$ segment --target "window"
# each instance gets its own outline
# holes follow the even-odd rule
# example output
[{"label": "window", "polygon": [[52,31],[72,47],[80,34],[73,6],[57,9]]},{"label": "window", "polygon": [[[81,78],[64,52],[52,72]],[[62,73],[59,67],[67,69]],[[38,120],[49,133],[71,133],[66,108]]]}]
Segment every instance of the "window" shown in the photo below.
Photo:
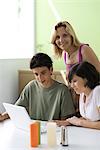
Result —
[{"label": "window", "polygon": [[34,47],[34,2],[35,4],[34,0],[2,0],[4,1],[0,1],[0,20],[1,18],[0,25],[0,59],[19,58],[29,58],[33,55]]}]

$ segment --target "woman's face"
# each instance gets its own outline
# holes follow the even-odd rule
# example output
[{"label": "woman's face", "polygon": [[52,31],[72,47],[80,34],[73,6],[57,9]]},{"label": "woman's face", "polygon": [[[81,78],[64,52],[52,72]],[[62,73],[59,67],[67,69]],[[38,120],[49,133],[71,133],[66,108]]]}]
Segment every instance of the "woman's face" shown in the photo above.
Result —
[{"label": "woman's face", "polygon": [[76,75],[74,75],[72,80],[71,81],[71,86],[77,94],[80,94],[85,92],[86,88],[85,84],[86,86],[86,79],[84,79]]},{"label": "woman's face", "polygon": [[55,42],[58,47],[63,50],[64,50],[68,51],[66,50],[71,48],[70,47],[72,44],[72,39],[71,35],[68,35],[70,34],[66,31],[65,27],[58,27],[57,30],[56,38]]}]

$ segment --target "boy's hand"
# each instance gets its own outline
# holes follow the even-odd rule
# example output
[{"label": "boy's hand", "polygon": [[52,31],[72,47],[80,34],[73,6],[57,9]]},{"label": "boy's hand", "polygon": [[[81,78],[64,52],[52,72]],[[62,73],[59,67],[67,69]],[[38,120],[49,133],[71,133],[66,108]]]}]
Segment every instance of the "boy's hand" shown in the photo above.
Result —
[{"label": "boy's hand", "polygon": [[55,120],[56,124],[59,126],[66,126],[71,124],[66,120]]},{"label": "boy's hand", "polygon": [[1,113],[0,115],[0,121],[3,121],[4,119],[4,117]]},{"label": "boy's hand", "polygon": [[0,122],[4,121],[5,120],[10,118],[8,114],[6,113],[2,113],[4,114],[0,114]]}]

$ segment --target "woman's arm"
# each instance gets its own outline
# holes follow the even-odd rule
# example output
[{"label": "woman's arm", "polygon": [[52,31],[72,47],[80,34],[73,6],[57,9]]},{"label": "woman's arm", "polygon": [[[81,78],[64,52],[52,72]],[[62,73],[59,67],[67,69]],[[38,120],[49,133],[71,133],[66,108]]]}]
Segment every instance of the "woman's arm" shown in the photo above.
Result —
[{"label": "woman's arm", "polygon": [[95,66],[98,71],[100,72],[100,62],[98,58],[92,49],[93,48],[88,47],[90,46],[84,45],[82,48],[82,52],[81,50],[83,61],[87,61]]}]

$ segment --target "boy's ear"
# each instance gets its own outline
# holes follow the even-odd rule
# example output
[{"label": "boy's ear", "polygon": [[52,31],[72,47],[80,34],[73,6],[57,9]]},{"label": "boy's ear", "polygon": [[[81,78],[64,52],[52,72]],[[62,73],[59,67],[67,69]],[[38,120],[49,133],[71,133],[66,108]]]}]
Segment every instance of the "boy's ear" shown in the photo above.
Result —
[{"label": "boy's ear", "polygon": [[52,76],[53,71],[53,67],[50,67],[50,70]]}]

